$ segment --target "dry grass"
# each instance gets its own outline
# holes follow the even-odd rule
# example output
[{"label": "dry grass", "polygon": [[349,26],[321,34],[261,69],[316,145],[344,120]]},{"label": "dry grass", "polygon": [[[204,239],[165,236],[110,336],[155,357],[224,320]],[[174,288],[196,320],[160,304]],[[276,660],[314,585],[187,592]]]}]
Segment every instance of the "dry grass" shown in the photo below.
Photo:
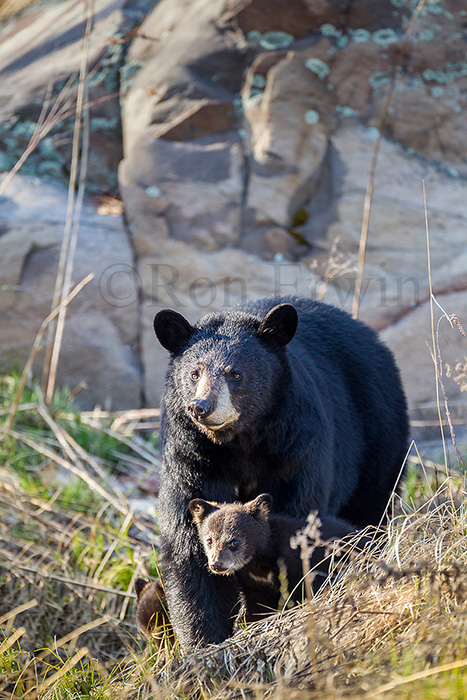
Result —
[{"label": "dry grass", "polygon": [[[157,468],[157,450],[139,436],[142,427],[157,418],[157,412],[76,413],[62,394],[47,409],[39,389],[27,387],[16,412],[15,426],[4,443],[0,486],[0,698],[142,698],[248,697],[260,698],[415,697],[438,698],[464,697],[467,687],[467,578],[467,543],[463,479],[452,475],[437,487],[443,468],[413,459],[403,499],[394,504],[389,529],[382,534],[377,553],[357,555],[317,597],[302,606],[246,627],[225,643],[182,658],[171,648],[144,647],[136,632],[132,583],[136,575],[155,576],[157,565],[157,520],[136,516],[116,484],[115,473],[145,474]],[[20,379],[4,379],[0,420],[6,419]]]},{"label": "dry grass", "polygon": [[[3,377],[0,382],[0,416],[2,457],[0,479],[0,697],[42,697],[49,687],[65,688],[78,681],[105,686],[109,673],[118,677],[117,669],[125,668],[134,649],[141,650],[134,619],[133,579],[138,575],[155,576],[157,561],[156,518],[137,516],[117,483],[116,474],[131,476],[134,480],[158,469],[158,454],[149,442],[115,431],[111,426],[114,419],[125,429],[128,425],[124,415],[100,418],[98,429],[86,422],[90,415],[76,413],[65,395],[56,396],[50,411],[45,405],[40,389],[25,386],[22,403],[16,406],[15,428],[7,432],[7,420],[21,384],[20,378]],[[132,411],[129,421],[137,418]]]},{"label": "dry grass", "polygon": [[34,4],[37,0],[3,0],[0,6],[0,21],[1,21],[22,11]]},{"label": "dry grass", "polygon": [[222,645],[173,662],[171,667],[159,673],[158,681],[170,680],[171,688],[176,681],[179,692],[195,696],[197,690],[215,697],[242,697],[247,688],[256,697],[312,698],[317,697],[372,697],[379,694],[394,697],[408,682],[412,673],[421,672],[428,677],[442,671],[442,664],[454,662],[460,668],[467,665],[467,593],[466,526],[464,509],[453,509],[451,504],[441,503],[441,494],[437,494],[421,511],[400,516],[392,521],[377,556],[361,555],[336,583],[324,590],[312,601],[297,609],[271,617],[262,623],[250,626]]}]

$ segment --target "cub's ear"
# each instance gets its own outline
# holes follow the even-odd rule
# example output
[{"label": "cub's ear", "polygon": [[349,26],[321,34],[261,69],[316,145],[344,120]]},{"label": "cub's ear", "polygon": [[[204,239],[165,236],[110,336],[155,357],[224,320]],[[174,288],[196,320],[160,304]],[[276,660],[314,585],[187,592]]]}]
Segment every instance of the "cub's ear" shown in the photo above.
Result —
[{"label": "cub's ear", "polygon": [[194,499],[189,502],[188,507],[191,514],[196,525],[199,526],[204,520],[207,516],[213,512],[218,509],[216,505],[202,499]]},{"label": "cub's ear", "polygon": [[154,321],[154,331],[161,345],[173,355],[179,354],[187,344],[195,330],[187,320],[187,319],[177,312],[172,310],[167,309],[159,311],[155,316]]},{"label": "cub's ear", "polygon": [[262,320],[258,330],[258,333],[265,342],[283,347],[289,343],[293,338],[296,332],[298,321],[298,315],[294,306],[288,303],[284,303],[277,306],[270,310]]},{"label": "cub's ear", "polygon": [[150,583],[144,579],[138,577],[134,582],[134,589],[137,596],[138,601],[139,600],[142,593]]},{"label": "cub's ear", "polygon": [[253,500],[245,504],[246,507],[250,515],[251,515],[256,519],[260,521],[266,521],[270,513],[272,506],[273,500],[271,495],[265,493],[258,496]]}]

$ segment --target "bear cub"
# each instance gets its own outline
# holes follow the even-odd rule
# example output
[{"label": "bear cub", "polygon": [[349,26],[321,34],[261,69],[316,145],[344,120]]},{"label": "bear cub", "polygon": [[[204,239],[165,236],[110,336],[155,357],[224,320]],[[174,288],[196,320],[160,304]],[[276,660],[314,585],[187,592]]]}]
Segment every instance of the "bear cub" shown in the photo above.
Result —
[{"label": "bear cub", "polygon": [[[294,601],[298,603],[304,600],[303,580],[304,576],[300,549],[291,549],[290,538],[307,526],[307,520],[281,516],[271,515],[272,497],[268,494],[262,494],[247,503],[225,503],[221,504],[200,499],[190,500],[189,507],[208,561],[208,568],[214,574],[228,576],[236,575],[246,599],[246,619],[252,620],[278,609],[281,594],[279,576],[282,568],[286,575],[288,591]],[[333,551],[338,552],[332,543],[337,540],[354,540],[356,533],[355,528],[344,520],[331,516],[321,516],[318,521],[319,525],[315,540],[308,538],[310,554],[307,568],[311,571],[311,589],[316,593],[328,575]],[[353,547],[361,551],[370,540],[362,535]]]},{"label": "bear cub", "polygon": [[174,636],[173,629],[168,617],[167,610],[166,594],[161,582],[157,580],[149,582],[141,578],[137,578],[134,583],[134,588],[137,598],[136,615],[137,625],[140,632],[149,639],[152,639],[161,645],[164,638],[174,640]]}]

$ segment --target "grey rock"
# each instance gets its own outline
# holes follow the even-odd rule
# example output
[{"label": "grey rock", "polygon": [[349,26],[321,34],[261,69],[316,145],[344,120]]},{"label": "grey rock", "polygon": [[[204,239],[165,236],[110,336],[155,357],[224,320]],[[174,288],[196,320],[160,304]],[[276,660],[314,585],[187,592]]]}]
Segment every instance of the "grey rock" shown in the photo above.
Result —
[{"label": "grey rock", "polygon": [[[243,158],[238,136],[234,133],[222,134],[222,141],[215,137],[205,137],[192,142],[175,142],[154,138],[148,129],[133,146],[132,150],[121,166],[122,195],[128,210],[130,229],[137,238],[143,236],[141,226],[145,226],[134,198],[144,202],[147,208],[164,213],[170,235],[177,239],[196,242],[201,249],[212,250],[236,242],[240,235],[241,204],[243,192]],[[151,204],[146,197],[158,200]]]},{"label": "grey rock", "polygon": [[[430,305],[427,301],[381,334],[383,339],[396,354],[404,385],[412,406],[422,410],[425,417],[437,419],[436,390],[436,372],[433,357],[433,350]],[[452,415],[464,417],[467,406],[466,392],[461,390],[461,383],[453,381],[457,373],[450,371],[459,363],[465,364],[467,360],[467,339],[455,324],[451,325],[439,307],[434,303],[434,325],[435,347],[434,354],[438,361],[438,367],[442,373],[441,377]],[[456,314],[461,320],[467,308],[467,291],[437,296],[437,300],[448,315]],[[446,419],[443,393],[440,386],[441,414]]]},{"label": "grey rock", "polygon": [[[72,0],[66,3],[44,3],[0,26],[0,171],[10,170],[26,148],[38,122],[42,121],[41,138],[23,166],[23,173],[67,181],[70,170],[73,128],[78,79],[82,55],[86,21],[84,6],[80,0]],[[87,72],[88,82],[85,103],[89,105],[89,135],[90,145],[87,184],[88,191],[101,192],[115,191],[117,186],[117,166],[122,154],[119,96],[119,71],[123,60],[125,35],[137,19],[131,12],[126,13],[124,0],[96,0],[93,25],[87,57]]]},{"label": "grey rock", "polygon": [[[73,286],[92,271],[96,277],[73,301],[68,308],[65,329],[58,370],[58,383],[73,388],[84,380],[86,387],[76,398],[84,408],[92,408],[97,404],[113,409],[140,406],[141,374],[138,355],[139,321],[137,276],[134,271],[132,253],[121,216],[99,216],[93,204],[86,200],[80,227],[72,279]],[[20,371],[28,356],[42,320],[50,313],[66,214],[67,193],[66,188],[19,175],[13,179],[0,202],[0,216],[3,232],[0,238],[0,330],[1,344],[0,369],[8,372],[14,364]],[[35,365],[35,372],[40,376],[42,369],[42,354]]]},{"label": "grey rock", "polygon": [[[243,95],[245,115],[251,137],[251,161],[246,204],[247,213],[255,224],[272,224],[289,225],[294,212],[312,197],[327,150],[330,131],[334,120],[334,100],[321,80],[305,66],[310,56],[309,52],[289,53],[267,72],[263,95],[252,94],[255,72],[254,63],[247,78]],[[324,40],[324,47],[317,49],[318,53],[326,51],[330,44]],[[316,123],[310,121],[310,117],[316,117]]]}]

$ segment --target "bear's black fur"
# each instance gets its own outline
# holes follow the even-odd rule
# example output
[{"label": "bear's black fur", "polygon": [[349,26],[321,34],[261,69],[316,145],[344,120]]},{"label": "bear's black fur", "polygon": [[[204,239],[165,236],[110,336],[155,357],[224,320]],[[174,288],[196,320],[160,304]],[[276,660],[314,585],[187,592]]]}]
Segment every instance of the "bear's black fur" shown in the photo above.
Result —
[{"label": "bear's black fur", "polygon": [[171,619],[183,650],[224,640],[231,633],[240,591],[232,577],[211,576],[206,568],[204,553],[188,510],[188,502],[196,497],[219,502],[247,501],[266,491],[274,498],[273,513],[305,518],[311,509],[337,516],[359,527],[379,522],[399,477],[408,443],[408,421],[404,394],[392,354],[378,339],[375,332],[335,307],[299,297],[262,299],[225,312],[207,315],[194,326],[174,311],[160,311],[154,319],[155,333],[171,355],[162,405],[161,428],[162,467],[159,515],[163,570]]},{"label": "bear's black fur", "polygon": [[[245,609],[241,612],[246,621],[255,621],[278,609],[281,593],[281,573],[285,576],[290,600],[299,603],[304,600],[306,593],[304,582],[304,564],[311,590],[316,593],[328,577],[331,568],[343,554],[350,555],[372,544],[368,537],[357,535],[354,527],[341,519],[331,516],[314,517],[309,524],[305,518],[300,519],[277,515],[270,515],[272,500],[270,494],[262,494],[247,503],[233,503],[221,504],[200,499],[190,500],[189,507],[207,558],[209,571],[217,575],[234,576],[238,579],[245,598]],[[299,533],[304,541],[304,552],[301,545],[292,549],[291,539]]]}]

